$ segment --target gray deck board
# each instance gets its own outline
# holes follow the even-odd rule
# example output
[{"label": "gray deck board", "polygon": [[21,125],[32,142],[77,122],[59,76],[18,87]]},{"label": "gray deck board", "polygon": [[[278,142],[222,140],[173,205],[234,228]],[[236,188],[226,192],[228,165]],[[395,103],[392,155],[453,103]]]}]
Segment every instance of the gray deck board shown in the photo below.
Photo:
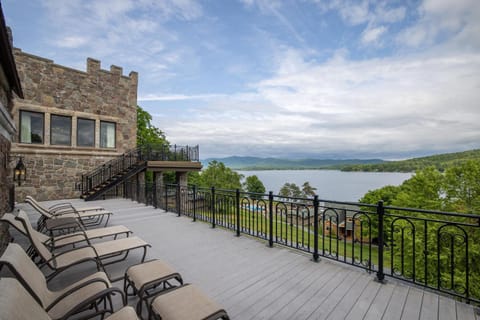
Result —
[{"label": "gray deck board", "polygon": [[[381,319],[388,305],[394,291],[395,286],[391,285],[381,285],[374,299],[370,305],[368,310],[363,319],[366,320],[372,320]],[[356,310],[352,310],[353,312]]]},{"label": "gray deck board", "polygon": [[415,288],[410,288],[404,305],[401,320],[419,319],[419,317],[422,305],[423,295],[423,291],[419,290]]},{"label": "gray deck board", "polygon": [[439,315],[438,319],[440,320],[455,319],[457,318],[456,309],[456,304],[454,300],[441,296],[439,298]]},{"label": "gray deck board", "polygon": [[434,320],[438,319],[438,295],[433,294],[429,292],[424,292],[422,303],[421,311],[420,315],[421,319],[430,320]]},{"label": "gray deck board", "polygon": [[370,281],[363,291],[356,303],[351,308],[348,314],[344,319],[351,320],[357,320],[364,319],[365,316],[370,307],[378,292],[382,286],[381,284],[375,281]]},{"label": "gray deck board", "polygon": [[[193,222],[188,218],[123,199],[85,203],[79,200],[71,200],[79,206],[101,205],[114,213],[109,225],[125,225],[137,235],[151,244],[147,259],[158,258],[166,262],[182,274],[185,282],[195,284],[224,307],[233,319],[345,319],[354,320],[393,319],[453,319],[480,320],[471,306],[458,302],[451,298],[432,293],[389,278],[385,285],[375,281],[375,275],[353,267],[321,258],[318,263],[312,263],[310,255],[277,245],[270,249],[266,242],[243,235],[236,238],[234,232],[200,222]],[[127,266],[138,261],[140,254],[135,251],[124,264],[112,265],[109,269],[115,276],[122,274]],[[92,265],[78,267],[74,274],[79,277],[92,272]],[[71,278],[59,276],[51,285],[59,287],[71,282]],[[36,221],[36,214],[27,204],[19,204],[31,215],[32,221]],[[127,301],[132,305],[137,302],[135,296]],[[116,286],[123,285],[117,281]]]}]

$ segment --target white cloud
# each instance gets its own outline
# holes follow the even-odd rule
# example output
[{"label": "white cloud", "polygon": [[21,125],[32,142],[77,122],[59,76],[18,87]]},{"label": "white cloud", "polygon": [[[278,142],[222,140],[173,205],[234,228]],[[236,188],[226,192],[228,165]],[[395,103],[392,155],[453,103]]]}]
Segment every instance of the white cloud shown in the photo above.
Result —
[{"label": "white cloud", "polygon": [[88,43],[91,40],[87,37],[79,36],[67,36],[63,38],[58,40],[57,40],[56,44],[60,47],[69,48],[77,48],[82,46]]},{"label": "white cloud", "polygon": [[364,44],[370,44],[374,43],[375,44],[379,42],[381,36],[385,34],[387,32],[388,28],[384,26],[378,26],[380,27],[369,28],[365,29],[362,34],[361,41]]},{"label": "white cloud", "polygon": [[419,21],[402,31],[397,38],[398,43],[413,47],[423,47],[432,45],[437,43],[450,45],[453,50],[456,46],[459,49],[471,48],[480,48],[480,39],[478,36],[480,29],[480,1],[474,0],[460,0],[453,2],[446,0],[425,0],[418,8]]},{"label": "white cloud", "polygon": [[151,94],[147,95],[138,97],[138,101],[170,101],[193,100],[205,100],[217,98],[227,96],[224,94],[206,94],[194,95],[174,94]]},{"label": "white cloud", "polygon": [[353,26],[366,25],[361,35],[360,41],[362,45],[372,44],[379,45],[381,36],[385,35],[389,30],[388,25],[404,21],[407,11],[406,7],[402,6],[389,7],[389,2],[383,1],[361,0],[363,1],[343,0],[334,0],[330,1],[314,0],[323,12],[336,11],[345,23]]},{"label": "white cloud", "polygon": [[316,154],[370,155],[374,152],[384,155],[404,155],[414,153],[459,150],[477,147],[480,135],[478,106],[476,102],[480,99],[480,54],[471,54],[434,56],[427,54],[359,61],[343,59],[333,59],[321,64],[299,59],[302,54],[287,50],[276,74],[256,84],[255,90],[246,101],[234,96],[212,96],[207,103],[192,107],[181,117],[158,119],[170,138],[178,143],[197,144],[202,145],[202,156],[241,154],[283,156],[308,152]]},{"label": "white cloud", "polygon": [[202,14],[202,8],[197,2],[190,0],[169,0],[161,1],[139,0],[125,0],[79,1],[45,0],[42,4],[47,10],[47,17],[56,22],[53,26],[51,42],[54,46],[65,48],[80,48],[81,52],[75,52],[79,56],[94,56],[102,60],[107,60],[113,56],[116,56],[115,64],[134,62],[147,65],[151,61],[151,57],[155,55],[156,60],[153,64],[157,66],[162,65],[168,67],[180,63],[184,57],[180,55],[186,52],[181,45],[171,45],[177,44],[179,40],[174,30],[166,27],[165,23],[173,19],[189,21],[199,18]]}]

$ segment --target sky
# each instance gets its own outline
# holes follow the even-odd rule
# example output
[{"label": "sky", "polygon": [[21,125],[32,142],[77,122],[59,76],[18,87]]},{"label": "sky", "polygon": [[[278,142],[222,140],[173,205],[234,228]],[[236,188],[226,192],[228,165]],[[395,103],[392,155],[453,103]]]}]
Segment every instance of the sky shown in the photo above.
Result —
[{"label": "sky", "polygon": [[85,71],[87,56],[101,60],[103,70],[117,64],[126,76],[131,70],[139,73],[138,104],[152,115],[154,125],[164,131],[170,143],[180,145],[200,145],[200,158],[239,156],[298,158],[367,158],[400,159],[480,148],[480,0],[407,0],[403,1],[343,0],[161,0],[1,0],[7,24],[12,28],[15,48],[53,60],[59,64]]}]

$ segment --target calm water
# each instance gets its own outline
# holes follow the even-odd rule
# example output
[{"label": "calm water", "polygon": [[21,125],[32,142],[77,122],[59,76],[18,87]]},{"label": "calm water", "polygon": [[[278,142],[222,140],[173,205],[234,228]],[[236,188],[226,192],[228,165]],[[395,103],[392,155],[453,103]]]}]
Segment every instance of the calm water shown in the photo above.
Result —
[{"label": "calm water", "polygon": [[345,172],[334,170],[267,170],[263,171],[237,171],[245,176],[257,175],[259,179],[263,182],[267,191],[272,191],[277,194],[282,186],[287,182],[296,184],[300,187],[304,182],[308,181],[312,187],[317,188],[317,193],[321,199],[327,200],[350,201],[358,201],[364,194],[370,190],[377,189],[387,185],[399,185],[404,181],[411,177],[413,173],[392,173],[360,172]]}]

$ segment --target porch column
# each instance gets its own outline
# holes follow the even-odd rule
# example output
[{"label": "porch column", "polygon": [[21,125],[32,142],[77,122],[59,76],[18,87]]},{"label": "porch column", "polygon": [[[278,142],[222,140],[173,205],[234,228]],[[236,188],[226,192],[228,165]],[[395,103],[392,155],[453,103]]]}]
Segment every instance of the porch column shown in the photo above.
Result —
[{"label": "porch column", "polygon": [[145,190],[146,192],[145,176],[145,172],[147,171],[143,171],[137,174],[137,202],[142,203],[146,203]]},{"label": "porch column", "polygon": [[154,190],[156,191],[154,199],[155,202],[156,200],[156,207],[166,210],[166,204],[164,184],[163,176],[163,172],[161,171],[154,171],[153,174],[153,179],[155,186]]},{"label": "porch column", "polygon": [[188,192],[187,188],[188,184],[188,177],[187,172],[176,172],[176,182],[179,186],[180,194],[180,213],[184,213],[187,207],[187,198]]}]

